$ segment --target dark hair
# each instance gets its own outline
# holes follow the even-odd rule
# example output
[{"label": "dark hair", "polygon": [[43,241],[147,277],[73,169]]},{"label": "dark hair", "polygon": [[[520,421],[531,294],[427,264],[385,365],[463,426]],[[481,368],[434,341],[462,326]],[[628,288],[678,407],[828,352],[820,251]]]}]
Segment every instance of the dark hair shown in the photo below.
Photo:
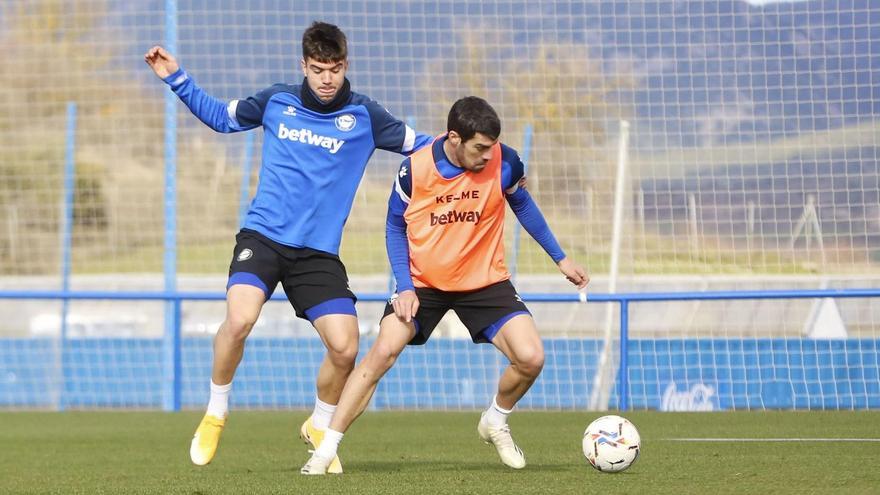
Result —
[{"label": "dark hair", "polygon": [[303,60],[311,58],[322,63],[329,63],[342,61],[347,58],[347,42],[345,34],[335,25],[319,21],[314,21],[309,28],[305,30],[302,40]]},{"label": "dark hair", "polygon": [[478,133],[482,134],[494,140],[500,135],[501,129],[500,119],[490,104],[481,98],[474,96],[467,96],[455,102],[449,112],[447,123],[447,131],[455,131],[461,138],[464,143]]}]

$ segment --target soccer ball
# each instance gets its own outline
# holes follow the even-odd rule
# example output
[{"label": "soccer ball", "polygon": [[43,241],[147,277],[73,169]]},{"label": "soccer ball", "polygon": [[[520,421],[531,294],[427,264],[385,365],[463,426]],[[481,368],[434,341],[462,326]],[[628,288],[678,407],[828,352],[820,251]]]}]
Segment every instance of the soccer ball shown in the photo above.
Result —
[{"label": "soccer ball", "polygon": [[582,442],[583,452],[592,467],[602,472],[620,472],[628,468],[635,463],[639,456],[640,448],[640,436],[635,426],[625,418],[614,415],[607,415],[599,418],[592,422],[585,430]]}]

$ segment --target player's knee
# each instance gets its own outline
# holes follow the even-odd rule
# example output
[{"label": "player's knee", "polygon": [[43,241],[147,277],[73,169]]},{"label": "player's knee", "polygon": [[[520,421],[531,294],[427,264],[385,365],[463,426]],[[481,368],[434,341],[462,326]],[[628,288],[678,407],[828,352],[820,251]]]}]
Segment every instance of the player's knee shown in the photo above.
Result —
[{"label": "player's knee", "polygon": [[517,366],[524,375],[533,378],[537,377],[541,372],[543,368],[545,360],[543,349],[536,349],[523,355],[518,356],[517,362]]},{"label": "player's knee", "polygon": [[339,346],[328,347],[328,355],[334,366],[342,368],[343,367],[353,368],[357,356],[358,350],[357,341]]},{"label": "player's knee", "polygon": [[370,351],[370,366],[377,371],[383,372],[391,368],[396,361],[401,351],[390,346],[383,342],[378,341]]},{"label": "player's knee", "polygon": [[248,336],[256,322],[256,316],[252,316],[244,313],[229,313],[223,326],[222,330],[227,338],[238,341],[244,340]]}]

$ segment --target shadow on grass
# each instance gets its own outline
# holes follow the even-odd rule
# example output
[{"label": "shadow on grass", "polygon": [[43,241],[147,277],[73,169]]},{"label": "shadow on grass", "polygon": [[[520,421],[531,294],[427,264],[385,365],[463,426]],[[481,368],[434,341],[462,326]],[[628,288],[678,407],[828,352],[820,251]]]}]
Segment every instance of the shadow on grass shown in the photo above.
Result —
[{"label": "shadow on grass", "polygon": [[558,472],[570,471],[579,467],[568,464],[543,464],[529,465],[520,471],[505,466],[499,462],[455,462],[420,459],[398,461],[385,461],[347,462],[345,466],[346,473],[407,472],[471,472],[494,473],[515,473]]}]

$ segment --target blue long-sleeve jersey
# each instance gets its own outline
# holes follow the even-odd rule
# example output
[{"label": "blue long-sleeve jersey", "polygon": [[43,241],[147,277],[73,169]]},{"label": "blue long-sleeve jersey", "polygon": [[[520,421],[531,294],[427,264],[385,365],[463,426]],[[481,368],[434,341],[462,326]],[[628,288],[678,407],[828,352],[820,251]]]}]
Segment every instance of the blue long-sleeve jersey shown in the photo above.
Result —
[{"label": "blue long-sleeve jersey", "polygon": [[281,244],[294,247],[306,247],[338,255],[343,229],[368,160],[377,148],[406,155],[431,142],[432,136],[418,134],[376,102],[363,95],[351,91],[347,79],[334,101],[325,104],[315,97],[305,83],[297,85],[276,84],[250,97],[225,103],[209,95],[197,85],[182,68],[164,80],[200,121],[216,131],[226,133],[248,130],[263,126],[264,136],[259,184],[242,227],[256,231]]},{"label": "blue long-sleeve jersey", "polygon": [[[549,227],[540,210],[525,188],[518,187],[520,181],[524,176],[524,166],[516,150],[501,143],[502,159],[501,180],[507,202],[526,231],[537,241],[556,263],[567,257]],[[410,268],[410,262],[405,220],[404,215],[411,196],[412,184],[409,172],[411,161],[407,158],[400,166],[388,203],[386,223],[386,247],[388,256],[397,284],[397,291],[413,290]],[[448,180],[466,171],[452,164],[443,150],[444,136],[433,142],[432,149],[438,172]]]}]

